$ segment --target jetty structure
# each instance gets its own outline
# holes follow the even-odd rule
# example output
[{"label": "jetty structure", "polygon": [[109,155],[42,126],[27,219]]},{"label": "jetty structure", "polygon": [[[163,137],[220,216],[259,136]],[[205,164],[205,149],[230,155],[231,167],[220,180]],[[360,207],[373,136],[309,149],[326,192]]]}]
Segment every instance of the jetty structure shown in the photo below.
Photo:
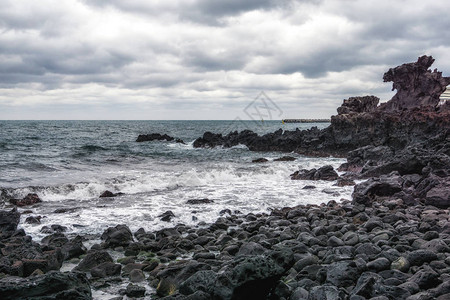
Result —
[{"label": "jetty structure", "polygon": [[327,123],[331,122],[331,119],[284,119],[283,118],[282,123]]}]

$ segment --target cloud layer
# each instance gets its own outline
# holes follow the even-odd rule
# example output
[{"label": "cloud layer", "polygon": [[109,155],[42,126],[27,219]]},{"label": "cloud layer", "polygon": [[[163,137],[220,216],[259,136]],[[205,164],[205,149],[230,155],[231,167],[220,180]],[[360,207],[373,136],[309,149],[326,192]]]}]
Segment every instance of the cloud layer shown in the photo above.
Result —
[{"label": "cloud layer", "polygon": [[161,1],[127,0],[98,1],[92,0],[52,0],[30,1],[0,0],[0,119],[233,119],[242,116],[243,109],[263,90],[284,112],[283,117],[329,117],[345,97],[374,94],[387,101],[392,95],[389,85],[381,81],[383,73],[390,67],[415,60],[424,53],[436,57],[436,67],[450,76],[450,21],[448,4],[443,0],[430,2],[406,1],[258,0],[183,0]]}]

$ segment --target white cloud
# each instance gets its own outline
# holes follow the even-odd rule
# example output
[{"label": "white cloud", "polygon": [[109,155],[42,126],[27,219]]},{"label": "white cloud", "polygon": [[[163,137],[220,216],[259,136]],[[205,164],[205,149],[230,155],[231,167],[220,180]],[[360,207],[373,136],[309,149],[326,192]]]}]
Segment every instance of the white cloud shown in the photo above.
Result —
[{"label": "white cloud", "polygon": [[97,119],[101,118],[152,119],[177,119],[184,115],[196,119],[234,119],[262,89],[292,114],[305,114],[326,117],[333,114],[343,98],[358,95],[375,94],[385,101],[391,97],[390,84],[382,83],[382,75],[389,68],[413,60],[424,53],[436,57],[436,66],[450,77],[450,22],[446,0],[427,3],[420,1],[288,1],[257,0],[247,1],[146,1],[142,0],[122,1],[65,0],[21,1],[0,1],[0,119],[55,118]]}]

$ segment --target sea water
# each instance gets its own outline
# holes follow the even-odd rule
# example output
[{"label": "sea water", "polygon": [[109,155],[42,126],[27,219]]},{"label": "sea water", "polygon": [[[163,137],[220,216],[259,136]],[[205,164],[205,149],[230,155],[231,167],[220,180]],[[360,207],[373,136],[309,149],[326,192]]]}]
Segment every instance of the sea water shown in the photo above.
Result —
[{"label": "sea water", "polygon": [[[33,216],[42,216],[41,224],[36,225],[24,223],[26,216],[22,216],[20,226],[38,242],[45,234],[39,232],[43,226],[57,224],[68,227],[67,234],[80,234],[98,236],[108,227],[125,223],[133,231],[142,228],[149,232],[181,223],[192,226],[214,222],[224,209],[246,213],[269,213],[271,209],[302,204],[319,204],[333,200],[350,199],[353,187],[334,187],[333,182],[319,181],[314,182],[291,180],[289,175],[299,169],[310,169],[329,164],[336,168],[345,160],[331,157],[321,158],[307,157],[293,153],[267,152],[252,152],[242,145],[230,148],[197,149],[193,147],[193,141],[207,131],[226,134],[231,130],[249,129],[261,134],[272,132],[279,129],[285,130],[304,129],[316,126],[323,128],[330,124],[283,124],[279,121],[254,122],[250,121],[20,121],[0,121],[0,186],[4,196],[21,198],[30,193],[37,193],[43,202],[35,206],[21,209],[31,209]],[[185,144],[164,141],[136,142],[138,134],[163,133],[184,140]],[[161,221],[158,216],[169,210],[176,216],[169,223]],[[187,204],[187,200],[205,198],[214,201],[208,204]],[[98,198],[106,190],[124,194],[113,198]],[[287,162],[273,161],[284,155],[294,156],[297,160]],[[261,157],[269,159],[267,163],[252,163],[252,160]],[[316,189],[301,189],[306,185],[315,185]],[[62,209],[66,209],[66,213],[57,213]]]}]

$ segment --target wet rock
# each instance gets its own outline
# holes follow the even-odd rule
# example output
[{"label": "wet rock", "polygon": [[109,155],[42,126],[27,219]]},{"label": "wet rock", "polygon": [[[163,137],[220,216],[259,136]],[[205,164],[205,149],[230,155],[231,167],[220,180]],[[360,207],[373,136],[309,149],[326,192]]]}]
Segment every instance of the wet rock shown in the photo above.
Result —
[{"label": "wet rock", "polygon": [[46,274],[27,278],[9,277],[0,279],[0,293],[2,300],[29,299],[92,299],[90,285],[85,275],[81,273],[76,273],[68,272],[64,273],[56,272],[50,272]]},{"label": "wet rock", "polygon": [[195,204],[193,205],[202,204],[207,204],[214,203],[214,201],[206,198],[202,198],[204,199],[191,199],[187,200],[186,204]]},{"label": "wet rock", "polygon": [[334,169],[331,165],[327,165],[318,169],[314,169],[308,170],[303,169],[295,172],[291,175],[291,179],[294,180],[322,180],[331,181],[336,180],[340,177],[339,176],[334,170]]},{"label": "wet rock", "polygon": [[131,230],[125,225],[117,225],[117,226],[106,229],[101,236],[101,239],[104,240],[105,247],[107,247],[128,246],[132,241],[133,243],[133,236]]},{"label": "wet rock", "polygon": [[40,216],[30,216],[26,218],[25,223],[30,224],[41,224],[41,221],[40,221],[42,217]]},{"label": "wet rock", "polygon": [[31,193],[27,195],[22,199],[10,199],[10,203],[19,207],[28,206],[36,204],[42,202],[42,201],[37,194]]},{"label": "wet rock", "polygon": [[359,272],[356,264],[352,261],[339,261],[341,262],[336,262],[327,267],[326,280],[336,286],[343,287],[347,287],[353,285],[356,280],[359,276]]},{"label": "wet rock", "polygon": [[120,264],[116,264],[112,262],[104,262],[94,267],[90,270],[91,276],[96,277],[103,278],[112,276],[119,275],[121,271],[121,266]]},{"label": "wet rock", "polygon": [[274,161],[295,161],[296,159],[296,158],[289,156],[285,156],[278,158],[274,159]]},{"label": "wet rock", "polygon": [[136,283],[136,282],[140,282],[145,280],[145,276],[142,270],[135,269],[131,271],[129,275],[130,279],[130,281]]},{"label": "wet rock", "polygon": [[103,251],[96,251],[88,252],[87,254],[83,259],[74,269],[76,271],[88,272],[89,271],[93,268],[105,262],[113,262],[113,260],[109,254],[108,253],[108,252],[101,250]]},{"label": "wet rock", "polygon": [[130,297],[131,298],[135,298],[144,297],[146,292],[146,291],[145,287],[140,286],[130,283],[127,287],[125,292],[126,296]]},{"label": "wet rock", "polygon": [[154,133],[150,134],[145,134],[139,135],[136,141],[137,142],[141,142],[152,141],[156,140],[161,141],[165,140],[168,141],[173,141],[174,139],[174,138],[166,134],[160,135],[162,134],[157,133]]},{"label": "wet rock", "polygon": [[286,273],[293,264],[293,256],[292,252],[286,250],[281,252],[275,252],[271,255],[267,256],[246,256],[237,258],[224,268],[217,278],[216,283],[212,291],[212,296],[221,299],[265,299],[272,289],[274,289],[282,275]]},{"label": "wet rock", "polygon": [[114,193],[110,191],[107,190],[105,191],[98,197],[103,198],[115,197],[120,195],[123,193]]},{"label": "wet rock", "polygon": [[338,178],[336,183],[333,185],[336,186],[342,187],[347,186],[354,186],[356,184],[354,180],[342,178]]},{"label": "wet rock", "polygon": [[77,236],[61,246],[61,250],[64,256],[64,260],[69,260],[73,258],[76,258],[86,253],[87,251],[86,247],[83,245],[81,236],[77,235]]},{"label": "wet rock", "polygon": [[20,221],[20,213],[18,212],[16,208],[15,208],[10,211],[0,211],[0,238],[7,238],[14,234]]},{"label": "wet rock", "polygon": [[260,158],[252,160],[253,163],[263,163],[268,162],[268,159],[264,158]]},{"label": "wet rock", "polygon": [[171,211],[167,211],[162,214],[157,217],[159,217],[161,221],[168,222],[170,222],[175,216],[173,212]]}]

